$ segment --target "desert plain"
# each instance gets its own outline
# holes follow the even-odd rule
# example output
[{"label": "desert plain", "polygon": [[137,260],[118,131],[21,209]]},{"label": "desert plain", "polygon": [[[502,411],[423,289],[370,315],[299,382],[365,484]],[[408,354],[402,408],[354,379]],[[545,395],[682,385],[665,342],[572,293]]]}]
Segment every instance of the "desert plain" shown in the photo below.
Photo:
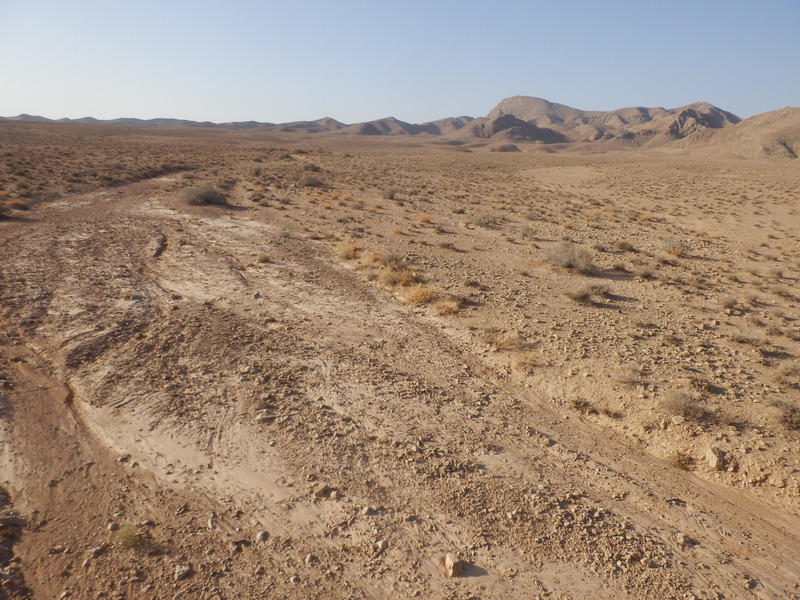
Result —
[{"label": "desert plain", "polygon": [[[676,144],[661,148],[550,149],[547,143],[508,140],[502,145],[421,135],[337,135],[326,132],[0,121],[0,481],[2,485],[0,598],[231,600],[235,598],[640,599],[800,598],[800,168],[791,156],[746,156]],[[219,204],[197,195],[213,187]]]}]

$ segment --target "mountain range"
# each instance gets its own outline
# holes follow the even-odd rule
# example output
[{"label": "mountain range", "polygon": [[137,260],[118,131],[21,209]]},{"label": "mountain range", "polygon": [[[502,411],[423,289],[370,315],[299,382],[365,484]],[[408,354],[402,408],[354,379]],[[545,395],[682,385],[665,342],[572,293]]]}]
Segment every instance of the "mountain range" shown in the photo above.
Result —
[{"label": "mountain range", "polygon": [[800,153],[800,108],[788,108],[760,114],[743,120],[731,113],[705,102],[698,102],[674,109],[633,107],[607,111],[586,111],[530,96],[514,96],[503,100],[484,117],[450,117],[420,124],[407,123],[392,117],[357,124],[346,124],[328,117],[312,121],[302,121],[279,124],[250,121],[244,122],[216,123],[163,118],[146,120],[131,118],[101,120],[90,118],[53,120],[24,114],[0,120],[12,121],[105,124],[123,126],[185,127],[207,127],[325,135],[434,137],[451,144],[517,150],[519,146],[550,151],[603,151],[657,147],[735,155],[751,158],[779,158],[796,159]]}]

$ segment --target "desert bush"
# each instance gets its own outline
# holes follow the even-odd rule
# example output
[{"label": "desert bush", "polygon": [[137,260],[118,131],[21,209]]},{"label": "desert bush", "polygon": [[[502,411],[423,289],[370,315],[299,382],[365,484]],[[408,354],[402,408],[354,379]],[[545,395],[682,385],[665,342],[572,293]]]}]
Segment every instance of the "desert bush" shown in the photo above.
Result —
[{"label": "desert bush", "polygon": [[517,359],[514,363],[514,367],[525,375],[532,375],[537,367],[539,366],[539,361],[537,356],[531,352],[526,352]]},{"label": "desert bush", "polygon": [[459,309],[459,305],[456,301],[452,300],[443,300],[436,303],[433,308],[434,312],[438,315],[448,315],[457,313]]},{"label": "desert bush", "polygon": [[261,264],[265,264],[270,262],[270,258],[269,254],[265,253],[259,253],[257,257],[257,263]]},{"label": "desert bush", "polygon": [[775,373],[775,379],[780,383],[790,385],[798,385],[800,382],[800,364],[796,361],[783,361],[778,366]]},{"label": "desert bush", "polygon": [[419,275],[411,269],[407,267],[396,268],[388,266],[379,271],[378,280],[381,284],[391,287],[400,286],[409,286],[419,281]]},{"label": "desert bush", "polygon": [[136,525],[129,523],[121,525],[118,530],[114,531],[111,537],[112,543],[123,548],[133,548],[140,547],[145,544],[146,539],[144,534]]},{"label": "desert bush", "polygon": [[388,253],[388,254],[380,256],[379,262],[384,266],[392,269],[399,270],[407,267],[408,266],[399,254],[393,253]]},{"label": "desert bush", "polygon": [[394,200],[396,197],[396,190],[390,188],[385,190],[384,189],[382,196],[385,199],[390,200]]},{"label": "desert bush", "polygon": [[570,400],[570,404],[573,409],[582,414],[598,414],[599,411],[593,406],[591,402],[584,398],[579,397],[575,397]]},{"label": "desert bush", "polygon": [[631,252],[635,251],[634,246],[629,242],[625,240],[617,240],[614,244],[614,250],[622,252]]},{"label": "desert bush", "polygon": [[419,305],[428,303],[436,298],[436,293],[429,288],[420,284],[417,284],[409,289],[404,295],[402,299],[402,304],[413,305]]},{"label": "desert bush", "polygon": [[493,213],[473,214],[468,216],[468,222],[473,225],[480,226],[487,226],[502,223],[505,219],[505,215],[499,212],[491,212]]},{"label": "desert bush", "polygon": [[632,365],[626,365],[619,370],[617,377],[618,381],[623,384],[632,387],[642,384],[644,381],[642,370],[638,366]]},{"label": "desert bush", "polygon": [[548,248],[545,252],[545,260],[551,264],[564,268],[572,269],[579,273],[588,275],[594,273],[596,269],[593,264],[591,255],[584,249],[572,242],[564,241]]},{"label": "desert bush", "polygon": [[706,421],[711,417],[711,413],[707,410],[689,395],[680,391],[669,391],[664,396],[660,404],[662,408],[669,414],[682,417],[688,421],[699,422]]},{"label": "desert bush", "polygon": [[565,296],[574,301],[580,304],[584,304],[588,305],[593,303],[592,295],[588,288],[582,288],[577,290],[573,290],[565,292]]},{"label": "desert bush", "polygon": [[663,250],[672,255],[676,257],[679,257],[683,255],[688,251],[688,247],[686,243],[680,240],[674,239],[667,239],[662,241],[662,246]]},{"label": "desert bush", "polygon": [[183,194],[183,198],[186,203],[190,205],[223,205],[227,204],[226,195],[215,187],[208,185],[192,186],[184,190]]},{"label": "desert bush", "polygon": [[780,423],[790,430],[800,430],[800,408],[787,402],[783,402],[778,405],[778,407],[781,411],[779,419]]},{"label": "desert bush", "polygon": [[343,242],[338,244],[336,249],[338,257],[342,259],[348,260],[352,260],[358,256],[359,247],[357,244],[350,242]]},{"label": "desert bush", "polygon": [[675,451],[664,457],[664,461],[669,465],[675,468],[687,471],[691,470],[695,463],[694,458],[687,454],[679,451]]},{"label": "desert bush", "polygon": [[4,206],[0,206],[0,220],[7,219],[11,218],[11,211]]}]

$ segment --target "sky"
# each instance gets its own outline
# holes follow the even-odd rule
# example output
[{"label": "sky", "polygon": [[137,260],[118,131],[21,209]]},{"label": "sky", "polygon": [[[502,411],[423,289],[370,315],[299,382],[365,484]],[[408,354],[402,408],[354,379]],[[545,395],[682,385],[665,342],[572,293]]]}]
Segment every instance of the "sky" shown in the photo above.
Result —
[{"label": "sky", "polygon": [[631,106],[674,108],[703,100],[743,117],[800,103],[800,0],[546,0],[392,0],[225,0],[0,0],[0,117],[28,113],[53,118],[170,117],[212,122],[253,121],[278,123],[332,117],[347,124],[393,116],[407,122],[420,123],[450,116],[485,116],[501,99],[515,95],[536,96],[584,110],[610,110]]}]

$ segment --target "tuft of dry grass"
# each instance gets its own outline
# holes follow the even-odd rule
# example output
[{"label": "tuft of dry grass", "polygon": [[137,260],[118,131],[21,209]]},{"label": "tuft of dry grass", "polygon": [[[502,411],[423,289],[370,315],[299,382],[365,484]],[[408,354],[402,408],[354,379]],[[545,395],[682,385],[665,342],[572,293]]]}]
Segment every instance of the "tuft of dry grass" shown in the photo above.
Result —
[{"label": "tuft of dry grass", "polygon": [[414,271],[407,267],[396,268],[391,266],[387,266],[380,271],[378,275],[378,282],[389,287],[403,286],[404,287],[409,286],[419,281],[419,275]]},{"label": "tuft of dry grass", "polygon": [[440,315],[449,315],[454,314],[458,312],[460,307],[458,303],[452,300],[443,300],[436,303],[433,308],[435,314]]},{"label": "tuft of dry grass", "polygon": [[672,467],[687,471],[691,470],[695,463],[694,458],[687,454],[679,451],[675,451],[665,456],[664,461]]},{"label": "tuft of dry grass", "polygon": [[697,422],[707,421],[713,415],[689,395],[684,392],[673,390],[666,392],[660,404],[662,408],[669,414],[682,417],[688,421]]},{"label": "tuft of dry grass", "polygon": [[774,377],[779,383],[796,386],[796,385],[800,384],[800,362],[794,361],[782,361],[777,368]]},{"label": "tuft of dry grass", "polygon": [[402,297],[402,303],[408,305],[419,305],[426,304],[432,301],[436,298],[436,293],[431,289],[420,284],[417,284],[409,289]]},{"label": "tuft of dry grass", "polygon": [[357,244],[350,242],[343,242],[338,244],[336,248],[337,254],[338,257],[345,260],[350,260],[355,259],[358,255],[360,248]]}]

